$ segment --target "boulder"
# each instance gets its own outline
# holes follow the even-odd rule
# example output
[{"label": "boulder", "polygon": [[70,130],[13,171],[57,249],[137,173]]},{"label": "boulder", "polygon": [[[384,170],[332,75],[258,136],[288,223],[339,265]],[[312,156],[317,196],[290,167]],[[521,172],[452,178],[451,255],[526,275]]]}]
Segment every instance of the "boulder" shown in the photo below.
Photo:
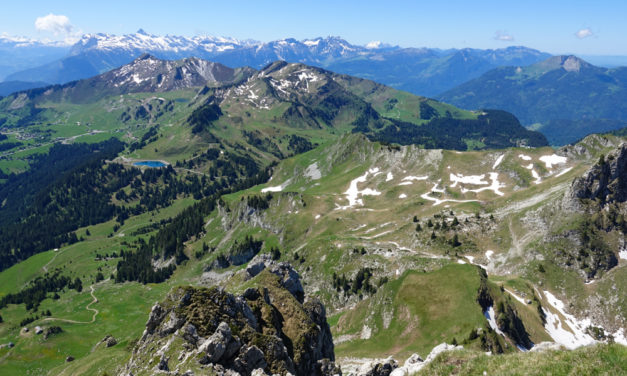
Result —
[{"label": "boulder", "polygon": [[425,364],[422,358],[417,354],[412,354],[405,362],[403,366],[396,369],[389,376],[407,376],[412,375],[418,372]]},{"label": "boulder", "polygon": [[106,335],[101,341],[101,343],[104,343],[107,348],[114,346],[118,343],[116,339],[111,335]]},{"label": "boulder", "polygon": [[229,360],[240,350],[241,344],[239,340],[233,337],[230,328],[227,323],[221,322],[215,332],[201,344],[198,350],[199,353],[205,353],[205,356],[200,363],[206,364],[211,363],[221,363]]}]

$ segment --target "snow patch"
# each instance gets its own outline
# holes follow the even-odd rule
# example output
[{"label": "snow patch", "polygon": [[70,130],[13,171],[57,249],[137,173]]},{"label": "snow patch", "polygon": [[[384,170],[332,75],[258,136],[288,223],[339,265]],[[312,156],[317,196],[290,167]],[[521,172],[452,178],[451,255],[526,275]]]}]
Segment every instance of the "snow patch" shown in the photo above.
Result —
[{"label": "snow patch", "polygon": [[466,262],[460,259],[458,259],[457,262],[459,264],[466,264]]},{"label": "snow patch", "polygon": [[532,175],[535,180],[534,183],[536,184],[540,184],[541,182],[541,178],[539,174],[534,170],[536,169],[532,169],[531,171]]},{"label": "snow patch", "polygon": [[589,318],[579,320],[572,315],[565,312],[565,304],[548,291],[544,290],[544,294],[550,306],[557,311],[559,315],[543,308],[546,318],[545,329],[554,341],[570,349],[588,345],[595,343],[595,340],[584,331],[592,324]]},{"label": "snow patch", "polygon": [[461,174],[454,174],[450,173],[450,181],[454,183],[450,187],[456,187],[458,183],[467,184],[478,185],[482,185],[489,184],[488,182],[483,180],[486,174],[479,175],[475,175],[465,176]]},{"label": "snow patch", "polygon": [[392,173],[390,172],[388,172],[386,178],[386,182],[393,180],[393,178],[394,178]]},{"label": "snow patch", "polygon": [[358,183],[362,183],[366,182],[368,175],[372,174],[374,177],[380,173],[379,168],[372,168],[365,172],[364,175],[352,180],[348,189],[344,193],[346,197],[350,204],[346,206],[340,206],[336,204],[336,210],[344,210],[352,207],[356,205],[360,205],[363,206],[363,200],[357,197],[359,196],[372,195],[377,196],[382,193],[373,189],[367,188],[363,190],[358,190]]},{"label": "snow patch", "polygon": [[499,329],[495,319],[495,313],[492,305],[484,312],[484,315],[488,321],[489,324],[492,329],[498,334],[502,336],[505,336],[503,332]]},{"label": "snow patch", "polygon": [[406,181],[402,182],[398,184],[400,186],[404,186],[411,185],[414,183],[411,181]]},{"label": "snow patch", "polygon": [[491,250],[487,250],[485,253],[486,258],[489,260],[491,259],[491,257],[494,253],[495,252]]},{"label": "snow patch", "polygon": [[425,180],[429,177],[427,176],[407,176],[402,179],[404,181],[418,181]]},{"label": "snow patch", "polygon": [[272,192],[280,192],[284,190],[287,185],[289,185],[291,181],[291,179],[289,179],[282,184],[278,186],[267,187],[262,189],[261,192],[261,193]]},{"label": "snow patch", "polygon": [[545,163],[547,169],[552,169],[553,165],[558,164],[562,164],[567,162],[567,158],[562,156],[559,156],[555,154],[544,156],[543,156],[539,158],[541,161]]},{"label": "snow patch", "polygon": [[505,155],[506,154],[503,154],[499,156],[493,165],[492,169],[496,169],[496,168],[502,161]]},{"label": "snow patch", "polygon": [[517,295],[513,292],[507,289],[503,289],[521,303],[525,305],[527,304],[525,300],[521,297]]},{"label": "snow patch", "polygon": [[567,173],[571,170],[572,170],[572,167],[568,167],[570,168],[567,168],[558,173],[556,176],[557,177],[561,176]]},{"label": "snow patch", "polygon": [[430,197],[428,193],[423,193],[420,197],[426,200],[432,201],[434,202],[433,206],[436,206],[441,204],[445,202],[452,202],[461,203],[472,202],[476,202],[479,200],[463,200],[445,199],[441,199],[443,200],[434,197]]},{"label": "snow patch", "polygon": [[622,259],[627,260],[627,248],[624,248],[619,251],[619,258]]},{"label": "snow patch", "polygon": [[319,214],[318,213],[315,217],[316,220],[320,218],[322,216]]},{"label": "snow patch", "polygon": [[[504,196],[504,193],[500,191],[500,188],[502,188],[506,186],[498,181],[498,173],[494,172],[490,172],[492,173],[489,173],[492,184],[488,187],[479,188],[479,189],[468,190],[464,188],[461,189],[462,193],[471,192],[479,193],[480,192],[486,190],[491,190],[496,194],[500,196]],[[480,176],[483,177],[483,175]],[[487,182],[484,183],[487,184]]]},{"label": "snow patch", "polygon": [[522,160],[529,161],[533,159],[530,156],[522,154],[519,154],[519,158],[524,159]]},{"label": "snow patch", "polygon": [[399,195],[399,199],[402,199],[407,198],[407,195],[403,193]]}]

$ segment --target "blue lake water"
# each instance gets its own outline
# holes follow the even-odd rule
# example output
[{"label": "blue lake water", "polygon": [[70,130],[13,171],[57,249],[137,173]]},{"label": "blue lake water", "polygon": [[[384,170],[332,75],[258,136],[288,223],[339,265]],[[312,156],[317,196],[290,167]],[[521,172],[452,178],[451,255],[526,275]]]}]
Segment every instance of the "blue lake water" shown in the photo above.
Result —
[{"label": "blue lake water", "polygon": [[141,162],[136,162],[132,164],[135,166],[139,166],[156,167],[154,168],[160,167],[164,167],[167,165],[166,164],[160,161],[139,161]]}]

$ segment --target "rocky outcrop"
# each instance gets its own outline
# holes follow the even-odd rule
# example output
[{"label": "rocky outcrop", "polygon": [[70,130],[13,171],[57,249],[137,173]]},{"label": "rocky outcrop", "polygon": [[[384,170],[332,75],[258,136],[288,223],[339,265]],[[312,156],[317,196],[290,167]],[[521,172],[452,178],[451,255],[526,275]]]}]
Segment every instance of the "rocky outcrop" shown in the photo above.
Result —
[{"label": "rocky outcrop", "polygon": [[625,244],[619,240],[624,239],[627,229],[627,146],[624,142],[612,152],[600,157],[597,163],[593,166],[582,176],[574,180],[570,188],[564,197],[561,207],[571,218],[578,218],[578,222],[566,231],[558,234],[557,239],[566,238],[569,242],[568,247],[563,247],[556,250],[556,260],[565,267],[575,269],[588,281],[597,277],[618,264],[618,250]]},{"label": "rocky outcrop", "polygon": [[[286,374],[299,375],[333,375],[342,373],[334,363],[333,342],[324,307],[318,300],[303,301],[296,298],[302,289],[298,276],[288,264],[271,264],[268,268],[256,273],[261,288],[249,288],[239,297],[218,288],[201,288],[185,287],[175,288],[164,301],[153,306],[143,335],[133,351],[133,356],[125,368],[124,375],[178,374],[195,375],[206,374],[243,375]],[[296,285],[301,289],[286,289]],[[284,283],[287,279],[294,283]]]},{"label": "rocky outcrop", "polygon": [[245,279],[248,280],[254,277],[266,269],[271,273],[279,277],[279,283],[288,291],[300,302],[302,303],[304,298],[304,291],[298,274],[288,262],[277,262],[272,259],[270,254],[260,254],[250,261],[248,266],[245,271]]},{"label": "rocky outcrop", "polygon": [[424,361],[418,354],[413,354],[404,362],[403,366],[399,366],[399,363],[391,357],[381,361],[373,361],[363,365],[355,372],[348,373],[348,376],[408,376],[413,375],[420,371],[423,367],[435,359],[439,354],[443,352],[463,349],[463,346],[457,346],[443,343],[431,349],[432,350]]},{"label": "rocky outcrop", "polygon": [[627,144],[623,144],[613,152],[605,156],[601,156],[600,160],[583,176],[574,180],[567,196],[567,200],[573,202],[575,207],[582,207],[578,203],[582,200],[596,200],[602,205],[609,203],[624,203],[627,199]]},{"label": "rocky outcrop", "polygon": [[118,342],[116,338],[111,335],[106,335],[101,341],[107,348],[110,347],[115,346]]}]

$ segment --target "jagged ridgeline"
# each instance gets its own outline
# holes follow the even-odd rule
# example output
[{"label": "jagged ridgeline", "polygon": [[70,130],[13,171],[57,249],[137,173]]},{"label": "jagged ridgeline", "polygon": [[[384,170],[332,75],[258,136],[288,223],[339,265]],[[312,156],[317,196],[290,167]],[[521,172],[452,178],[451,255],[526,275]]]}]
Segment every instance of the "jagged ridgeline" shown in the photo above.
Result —
[{"label": "jagged ridgeline", "polygon": [[324,305],[317,299],[303,300],[303,289],[298,275],[288,263],[279,263],[266,259],[243,273],[249,287],[239,297],[215,287],[209,288],[179,287],[170,292],[164,301],[153,306],[144,333],[134,348],[132,357],[125,367],[123,375],[179,374],[183,372],[187,375],[203,374],[216,375],[232,374],[249,375],[281,374],[329,376],[342,373],[334,364],[334,347]]}]

